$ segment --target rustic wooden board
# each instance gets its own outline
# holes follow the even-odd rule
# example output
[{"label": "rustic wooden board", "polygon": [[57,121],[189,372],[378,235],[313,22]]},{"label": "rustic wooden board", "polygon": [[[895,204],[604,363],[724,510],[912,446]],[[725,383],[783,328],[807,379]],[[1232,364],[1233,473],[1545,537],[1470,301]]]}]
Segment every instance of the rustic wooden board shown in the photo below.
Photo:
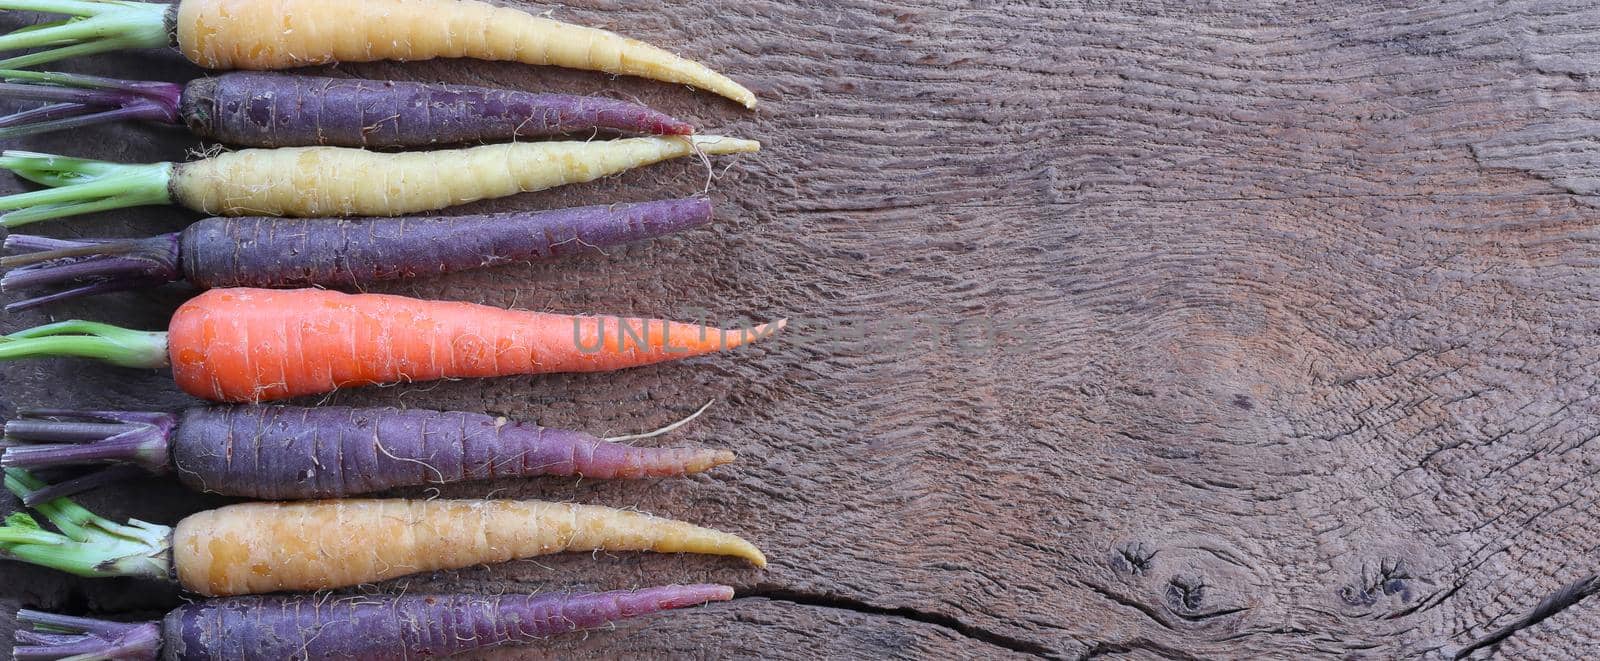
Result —
[{"label": "rustic wooden board", "polygon": [[[1596,275],[1600,135],[1600,11],[1580,2],[1455,0],[1416,10],[1380,2],[1224,3],[1166,2],[590,2],[555,8],[555,17],[619,30],[700,59],[750,85],[764,101],[757,113],[682,88],[511,65],[453,62],[333,67],[338,74],[480,83],[633,97],[722,133],[764,140],[762,154],[718,163],[716,227],[595,256],[383,287],[383,291],[549,310],[794,318],[796,326],[775,342],[712,358],[610,375],[463,382],[341,392],[332,401],[475,410],[604,432],[650,428],[718,398],[703,420],[666,441],[734,446],[741,462],[692,479],[630,484],[546,480],[453,486],[443,494],[568,499],[645,509],[743,533],[770,553],[766,572],[720,560],[635,555],[562,557],[399,580],[373,590],[518,592],[719,580],[740,589],[734,602],[554,642],[550,654],[617,654],[625,648],[682,656],[1158,657],[1484,655],[1496,648],[1473,643],[1511,626],[1498,648],[1509,657],[1582,658],[1600,642],[1600,618],[1571,591],[1526,623],[1517,618],[1595,569],[1595,439],[1600,438]],[[3,406],[174,408],[188,404],[163,375],[47,360],[0,367]],[[120,581],[91,582],[10,565],[0,567],[0,598],[75,612],[155,613],[178,602],[176,591]],[[559,191],[474,206],[499,210],[684,195],[705,186],[704,168],[685,161]],[[196,144],[177,131],[125,126],[22,141],[25,148],[124,160],[177,159]],[[172,289],[71,304],[4,319],[5,329],[77,316],[154,329],[189,292]],[[105,512],[167,522],[219,502],[155,480],[87,499]],[[191,217],[171,210],[147,210],[39,226],[52,235],[128,236],[176,229]],[[195,74],[169,53],[141,53],[76,63],[83,71],[180,80]]]}]

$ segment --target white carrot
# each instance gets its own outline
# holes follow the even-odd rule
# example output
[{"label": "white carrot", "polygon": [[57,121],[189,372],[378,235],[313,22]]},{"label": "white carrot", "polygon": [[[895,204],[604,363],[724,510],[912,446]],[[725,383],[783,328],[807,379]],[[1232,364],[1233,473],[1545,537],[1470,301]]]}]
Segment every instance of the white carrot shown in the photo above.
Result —
[{"label": "white carrot", "polygon": [[13,227],[48,219],[131,206],[174,203],[209,214],[313,217],[330,216],[383,216],[435,210],[458,204],[589,181],[656,162],[698,153],[717,155],[759,151],[758,141],[699,135],[638,137],[618,140],[515,143],[426,152],[382,153],[351,148],[317,147],[242,150],[192,162],[127,165],[15,151],[0,153],[0,166],[29,180],[56,188],[0,197],[0,209],[15,210],[0,217],[0,226]]}]

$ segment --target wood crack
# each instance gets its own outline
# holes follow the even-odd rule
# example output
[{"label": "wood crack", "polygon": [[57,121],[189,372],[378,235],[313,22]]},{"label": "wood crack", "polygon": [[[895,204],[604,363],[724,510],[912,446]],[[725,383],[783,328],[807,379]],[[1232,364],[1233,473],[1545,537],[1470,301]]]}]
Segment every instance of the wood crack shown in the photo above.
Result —
[{"label": "wood crack", "polygon": [[1167,659],[1176,659],[1182,661],[1197,661],[1202,658],[1187,653],[1155,642],[1143,639],[1117,643],[1103,642],[1097,643],[1076,661],[1087,661],[1109,655],[1118,654],[1127,654],[1137,650],[1151,653]]},{"label": "wood crack", "polygon": [[944,628],[964,637],[1015,652],[1048,659],[1061,659],[1066,658],[1056,651],[1042,644],[1005,635],[966,623],[952,616],[906,607],[891,608],[874,605],[861,600],[843,596],[813,593],[773,586],[761,586],[747,591],[740,591],[736,598],[756,597],[807,606],[851,611],[866,614],[901,618]]},{"label": "wood crack", "polygon": [[1165,629],[1174,629],[1173,625],[1155,609],[1136,600],[1119,594],[1103,586],[1090,582],[1083,582],[1082,584],[1101,596],[1115,603],[1138,611]]},{"label": "wood crack", "polygon": [[1524,629],[1531,627],[1582,601],[1600,591],[1600,574],[1591,574],[1586,577],[1568,584],[1559,589],[1544,599],[1525,615],[1517,620],[1469,643],[1454,654],[1454,659],[1462,659],[1481,649],[1492,648]]}]

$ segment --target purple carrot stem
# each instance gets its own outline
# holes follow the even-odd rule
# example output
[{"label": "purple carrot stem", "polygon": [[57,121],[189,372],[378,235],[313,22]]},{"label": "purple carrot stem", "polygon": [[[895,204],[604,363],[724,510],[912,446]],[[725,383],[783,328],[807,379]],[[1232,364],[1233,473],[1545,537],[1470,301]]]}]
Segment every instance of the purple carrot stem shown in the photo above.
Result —
[{"label": "purple carrot stem", "polygon": [[[114,463],[130,463],[152,472],[163,472],[169,464],[168,439],[177,421],[176,416],[168,415],[148,421],[111,424],[70,421],[23,419],[8,421],[5,426],[6,437],[13,440],[34,441],[65,441],[12,447],[0,455],[0,467],[36,469],[74,465],[88,465]],[[89,417],[68,415],[57,411],[59,417]]]},{"label": "purple carrot stem", "polygon": [[15,618],[17,624],[42,625],[54,629],[104,634],[121,631],[122,627],[119,623],[89,618],[77,617],[24,609],[18,611]]},{"label": "purple carrot stem", "polygon": [[126,464],[108,466],[70,479],[54,481],[42,488],[31,492],[22,499],[24,505],[31,507],[59,498],[74,495],[102,487],[107,485],[145,476],[150,473],[146,469]]},{"label": "purple carrot stem", "polygon": [[132,423],[157,425],[168,424],[173,416],[167,413],[140,411],[109,411],[45,408],[29,408],[18,410],[18,416],[33,418],[69,418],[120,423]]},{"label": "purple carrot stem", "polygon": [[63,659],[94,658],[117,659],[111,656],[106,652],[113,647],[121,647],[117,643],[94,637],[80,636],[64,641],[42,646],[21,645],[15,648],[12,657],[13,661],[54,660]]},{"label": "purple carrot stem", "polygon": [[90,240],[82,241],[77,241],[39,236],[14,234],[10,234],[5,238],[4,247],[11,250],[42,251],[51,251],[84,246],[87,243],[105,243],[105,241]]},{"label": "purple carrot stem", "polygon": [[0,451],[0,467],[50,468],[67,466],[111,464],[71,479],[56,481],[27,495],[23,503],[30,506],[156,472],[163,472],[170,461],[167,440],[177,418],[170,414],[146,412],[82,411],[55,409],[20,410],[19,418],[7,421],[4,426],[6,443]]},{"label": "purple carrot stem", "polygon": [[142,99],[143,97],[120,92],[85,89],[47,85],[36,85],[7,82],[0,82],[0,98],[41,101],[62,102],[102,106],[117,106],[134,99]]},{"label": "purple carrot stem", "polygon": [[66,286],[65,290],[14,302],[5,306],[7,311],[23,310],[74,297],[158,286],[182,279],[178,269],[179,234],[173,233],[140,240],[104,240],[70,241],[23,235],[9,235],[4,243],[7,248],[25,250],[38,249],[43,251],[35,255],[17,255],[0,261],[4,265],[23,264],[0,276],[0,292]]},{"label": "purple carrot stem", "polygon": [[54,102],[51,105],[0,117],[0,139],[54,131],[68,130],[91,125],[126,120],[141,120],[172,124],[178,123],[178,108],[183,88],[175,84],[143,81],[122,81],[91,76],[29,71],[0,71],[0,97],[6,98]]},{"label": "purple carrot stem", "polygon": [[155,660],[160,651],[162,632],[159,624],[155,622],[125,623],[57,615],[29,610],[19,610],[16,616],[17,629],[15,635],[18,644],[13,651],[13,658],[19,661],[52,661],[77,656],[134,661]]},{"label": "purple carrot stem", "polygon": [[167,121],[166,110],[147,101],[141,100],[128,106],[81,115],[28,123],[18,121],[7,127],[0,129],[0,139],[6,139],[50,132],[68,130],[100,124],[126,120]]},{"label": "purple carrot stem", "polygon": [[79,637],[75,635],[42,633],[26,629],[17,629],[14,633],[14,640],[17,645],[65,645],[77,642]]},{"label": "purple carrot stem", "polygon": [[4,429],[5,436],[11,439],[38,442],[81,442],[102,440],[138,428],[134,425],[117,423],[73,422],[24,419],[18,419],[5,422]]},{"label": "purple carrot stem", "polygon": [[82,297],[127,290],[127,286],[111,283],[97,283],[70,288],[45,295],[32,297],[11,303],[5,306],[4,311],[9,312],[17,312],[44,306],[58,302]]},{"label": "purple carrot stem", "polygon": [[38,469],[70,465],[88,465],[121,462],[129,462],[147,465],[150,456],[160,457],[160,464],[165,465],[165,456],[156,454],[165,452],[165,436],[145,431],[130,431],[100,441],[26,446],[9,448],[0,458],[0,467]]},{"label": "purple carrot stem", "polygon": [[58,103],[44,106],[0,117],[0,128],[4,128],[36,122],[43,122],[82,114],[96,109],[82,104],[66,103]]},{"label": "purple carrot stem", "polygon": [[32,288],[67,282],[80,282],[101,279],[118,272],[119,268],[124,268],[121,263],[138,258],[123,254],[110,256],[106,259],[87,260],[63,258],[61,263],[47,269],[22,267],[8,272],[10,287],[20,289]]}]

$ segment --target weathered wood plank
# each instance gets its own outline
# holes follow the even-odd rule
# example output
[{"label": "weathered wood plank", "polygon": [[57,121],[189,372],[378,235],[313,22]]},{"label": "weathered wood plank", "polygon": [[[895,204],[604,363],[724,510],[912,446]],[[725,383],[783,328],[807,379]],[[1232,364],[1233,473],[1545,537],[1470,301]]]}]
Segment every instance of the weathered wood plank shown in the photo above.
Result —
[{"label": "weathered wood plank", "polygon": [[[1596,316],[1592,100],[1600,12],[1581,3],[1455,1],[1416,10],[1384,3],[911,3],[870,0],[674,4],[643,2],[573,2],[556,16],[621,30],[701,59],[749,84],[765,101],[753,115],[706,95],[634,81],[505,65],[452,62],[339,66],[337,73],[624,94],[727,134],[761,138],[767,150],[718,172],[718,227],[591,257],[384,287],[385,291],[560,311],[789,316],[798,323],[777,342],[724,356],[619,374],[465,382],[338,393],[334,402],[478,410],[605,432],[653,427],[713,397],[723,401],[675,439],[735,446],[741,462],[692,479],[629,485],[548,480],[448,487],[444,495],[546,497],[642,508],[745,533],[770,553],[768,572],[703,558],[567,557],[399,580],[380,589],[514,591],[718,580],[740,588],[736,602],[554,643],[555,653],[601,652],[625,645],[673,656],[992,656],[1002,649],[1049,656],[1449,655],[1506,625],[1593,567]],[[186,403],[163,376],[57,361],[0,367],[6,411],[34,404],[174,408]],[[175,592],[83,581],[0,566],[0,597],[77,610],[154,612],[175,603]],[[705,185],[699,165],[678,162],[571,189],[473,206],[504,209],[681,195]],[[176,158],[193,143],[178,134],[130,126],[25,141],[26,148],[121,159]],[[1585,601],[1506,639],[1507,655],[1580,658],[1592,647],[1600,621]],[[74,315],[155,328],[186,293],[174,290],[77,303],[6,319],[7,329]],[[152,479],[137,491],[91,498],[109,511],[167,522],[208,504]],[[59,235],[137,235],[179,226],[182,213],[141,211],[40,228]],[[82,62],[85,71],[179,79],[192,73],[161,54]]]}]

